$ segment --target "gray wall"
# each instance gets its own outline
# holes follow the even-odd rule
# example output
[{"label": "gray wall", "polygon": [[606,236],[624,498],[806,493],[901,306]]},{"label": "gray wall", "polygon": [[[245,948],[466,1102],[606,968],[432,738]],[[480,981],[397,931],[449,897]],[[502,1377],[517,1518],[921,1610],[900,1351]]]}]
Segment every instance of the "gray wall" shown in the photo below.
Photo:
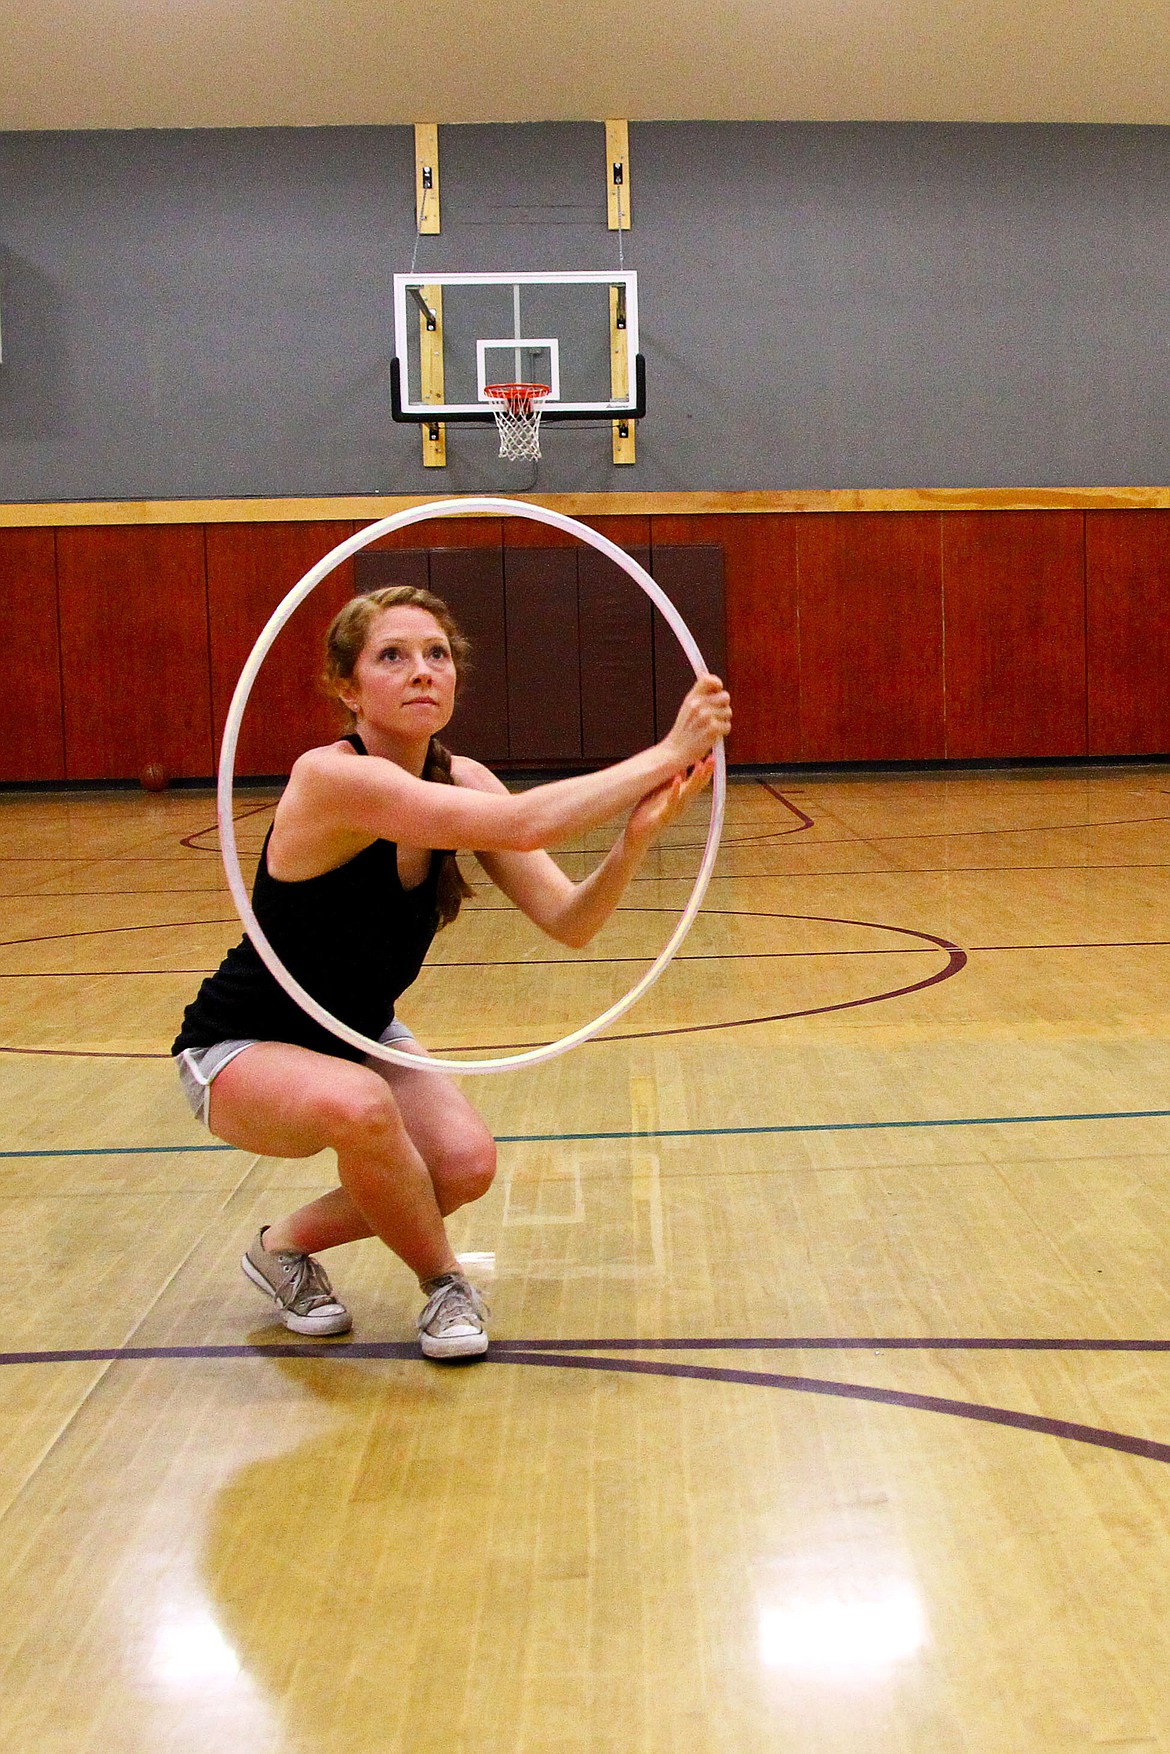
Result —
[{"label": "gray wall", "polygon": [[[650,402],[632,469],[611,466],[608,427],[548,429],[536,484],[545,490],[1166,484],[1170,479],[1168,296],[1170,292],[1170,128],[1062,126],[658,123],[631,127],[634,221],[625,260],[639,271]],[[423,471],[417,430],[390,423],[386,385],[392,272],[409,267],[413,248],[413,132],[406,128],[0,135],[0,274],[5,356],[0,371],[0,500],[366,493],[527,488],[532,466],[499,463],[490,432],[450,429],[448,470]],[[617,239],[604,228],[604,138],[599,124],[449,127],[441,130],[443,234],[421,240],[418,265],[429,270],[616,267]]]}]

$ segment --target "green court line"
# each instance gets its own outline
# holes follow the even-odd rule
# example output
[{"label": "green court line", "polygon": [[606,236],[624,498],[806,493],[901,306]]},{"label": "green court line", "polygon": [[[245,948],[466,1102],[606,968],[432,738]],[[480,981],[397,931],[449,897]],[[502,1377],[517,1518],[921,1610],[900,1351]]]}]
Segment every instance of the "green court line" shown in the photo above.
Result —
[{"label": "green court line", "polygon": [[[496,1136],[499,1144],[626,1141],[648,1139],[697,1138],[791,1135],[867,1131],[1040,1124],[1161,1118],[1170,1118],[1170,1109],[1085,1112],[1012,1116],[996,1115],[935,1119],[884,1120],[864,1122],[813,1123],[728,1127],[624,1130]],[[89,1157],[115,1155],[189,1154],[232,1151],[238,1148],[219,1143],[187,1146],[176,1145],[0,1151],[0,1159]]]},{"label": "green court line", "polygon": [[1152,1118],[1170,1118],[1170,1109],[1140,1111],[1113,1111],[1015,1116],[982,1116],[957,1118],[797,1124],[757,1126],[643,1130],[496,1136],[499,1144],[536,1142],[611,1141],[662,1138],[721,1137],[827,1133],[886,1130],[1120,1120]]},{"label": "green court line", "polygon": [[111,1155],[135,1155],[188,1154],[216,1152],[228,1152],[240,1149],[222,1143],[185,1146],[177,1145],[163,1145],[132,1147],[79,1148],[63,1149],[32,1149],[0,1151],[0,1159],[96,1157]]}]

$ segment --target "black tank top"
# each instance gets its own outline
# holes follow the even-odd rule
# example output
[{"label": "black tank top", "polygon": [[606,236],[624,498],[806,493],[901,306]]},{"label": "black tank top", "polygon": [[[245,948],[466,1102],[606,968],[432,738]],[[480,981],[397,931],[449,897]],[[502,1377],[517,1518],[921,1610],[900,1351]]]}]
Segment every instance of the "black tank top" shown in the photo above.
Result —
[{"label": "black tank top", "polygon": [[[394,1017],[394,1002],[416,978],[438,926],[436,890],[443,853],[433,852],[426,878],[410,890],[403,889],[398,872],[396,843],[378,839],[342,865],[304,881],[281,881],[269,874],[267,856],[271,830],[266,837],[253,889],[253,906],[259,924],[288,971],[333,1015],[376,1040]],[[246,935],[202,986],[187,1010],[171,1053],[233,1039],[277,1040],[302,1046],[333,1056],[360,1062],[363,1050],[349,1045],[310,1018],[283,992]],[[364,755],[360,739],[353,735],[349,741]]]}]

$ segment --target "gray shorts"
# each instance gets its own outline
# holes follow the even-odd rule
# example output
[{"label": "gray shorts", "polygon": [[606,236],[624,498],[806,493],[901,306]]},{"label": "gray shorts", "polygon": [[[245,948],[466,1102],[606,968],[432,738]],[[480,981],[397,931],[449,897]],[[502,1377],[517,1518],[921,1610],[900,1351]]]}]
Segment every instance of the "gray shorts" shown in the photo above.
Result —
[{"label": "gray shorts", "polygon": [[[195,1117],[207,1125],[210,1087],[219,1072],[239,1054],[258,1043],[256,1038],[224,1040],[207,1047],[183,1050],[174,1057],[183,1091]],[[378,1039],[390,1047],[417,1039],[406,1025],[394,1018]]]}]

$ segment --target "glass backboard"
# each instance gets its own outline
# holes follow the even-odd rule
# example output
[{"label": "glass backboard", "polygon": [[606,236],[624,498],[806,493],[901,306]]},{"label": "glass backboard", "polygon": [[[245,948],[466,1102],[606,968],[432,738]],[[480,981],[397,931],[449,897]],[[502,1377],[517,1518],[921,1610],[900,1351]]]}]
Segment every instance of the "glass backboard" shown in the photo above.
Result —
[{"label": "glass backboard", "polygon": [[467,420],[491,421],[494,417],[485,390],[490,383],[523,382],[549,385],[543,419],[638,418],[644,406],[644,372],[638,349],[637,277],[634,272],[397,274],[394,278],[395,359],[392,374],[395,418],[406,421]]}]

